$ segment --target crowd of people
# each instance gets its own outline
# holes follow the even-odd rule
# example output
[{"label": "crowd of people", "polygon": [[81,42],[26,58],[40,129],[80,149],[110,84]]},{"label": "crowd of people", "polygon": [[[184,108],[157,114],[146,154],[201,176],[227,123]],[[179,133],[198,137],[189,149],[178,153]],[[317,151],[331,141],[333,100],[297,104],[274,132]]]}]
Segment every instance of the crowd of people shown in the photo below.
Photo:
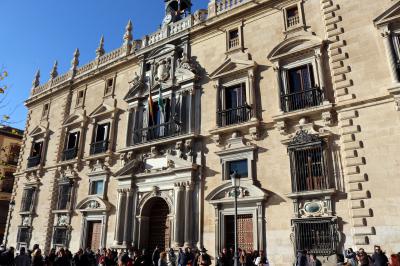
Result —
[{"label": "crowd of people", "polygon": [[[91,251],[88,247],[86,250],[80,249],[74,255],[67,249],[61,248],[57,250],[53,248],[48,254],[42,254],[39,244],[35,244],[32,250],[27,250],[23,247],[16,253],[13,247],[6,248],[2,244],[0,247],[0,266],[118,266],[210,266],[212,261],[205,248],[200,249],[180,248],[177,253],[171,248],[165,252],[157,247],[150,252],[145,249],[141,250],[131,249],[125,252],[118,252],[114,249],[108,249],[104,248],[95,252]],[[354,266],[400,266],[400,253],[390,255],[389,259],[379,246],[375,246],[373,255],[368,255],[362,248],[355,252],[350,248],[346,250],[344,256],[338,255],[337,265]],[[238,258],[238,266],[268,266],[270,265],[264,251],[255,251],[249,252],[239,249],[237,254]],[[316,254],[311,253],[306,250],[298,251],[295,266],[318,266],[323,264],[317,258]],[[215,263],[216,266],[234,266],[235,256],[233,248],[223,248],[216,258]]]}]

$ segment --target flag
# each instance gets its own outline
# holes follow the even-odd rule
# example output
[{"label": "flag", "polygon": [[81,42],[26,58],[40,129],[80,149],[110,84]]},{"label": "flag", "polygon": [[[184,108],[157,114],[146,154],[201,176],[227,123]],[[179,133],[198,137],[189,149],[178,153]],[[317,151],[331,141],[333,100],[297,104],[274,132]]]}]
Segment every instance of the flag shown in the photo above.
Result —
[{"label": "flag", "polygon": [[159,91],[159,96],[158,101],[159,111],[160,109],[163,113],[164,111],[164,103],[162,97],[162,87],[160,84]]},{"label": "flag", "polygon": [[149,118],[151,119],[153,126],[154,124],[154,116],[153,107],[153,103],[151,95],[151,89],[150,89],[148,101],[148,108]]},{"label": "flag", "polygon": [[[160,83],[159,92],[158,104],[159,114],[159,123],[160,125],[164,123],[165,123],[164,108],[164,104],[162,96],[162,87]],[[165,131],[164,126],[161,126],[160,129],[159,134],[160,136],[164,136]]]}]

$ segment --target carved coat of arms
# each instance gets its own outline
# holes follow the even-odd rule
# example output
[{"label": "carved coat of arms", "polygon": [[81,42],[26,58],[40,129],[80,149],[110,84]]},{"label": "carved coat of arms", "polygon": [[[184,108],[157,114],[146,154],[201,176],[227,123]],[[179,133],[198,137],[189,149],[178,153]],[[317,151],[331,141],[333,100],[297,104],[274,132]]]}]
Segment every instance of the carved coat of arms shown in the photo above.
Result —
[{"label": "carved coat of arms", "polygon": [[155,80],[161,82],[168,80],[170,76],[170,60],[162,60],[157,64],[155,76]]}]

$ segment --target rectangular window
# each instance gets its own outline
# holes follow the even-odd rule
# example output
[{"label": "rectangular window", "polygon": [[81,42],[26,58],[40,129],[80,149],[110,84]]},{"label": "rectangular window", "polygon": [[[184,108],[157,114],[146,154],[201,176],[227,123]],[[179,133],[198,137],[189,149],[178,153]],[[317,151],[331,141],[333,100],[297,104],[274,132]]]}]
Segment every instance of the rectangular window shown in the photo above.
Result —
[{"label": "rectangular window", "polygon": [[70,208],[71,202],[71,195],[73,186],[69,183],[63,183],[59,185],[58,201],[57,208],[59,210],[67,210]]},{"label": "rectangular window", "polygon": [[67,230],[66,228],[62,228],[58,227],[59,228],[54,228],[53,241],[53,245],[64,246],[66,246],[67,242]]},{"label": "rectangular window", "polygon": [[107,151],[108,147],[109,132],[110,124],[111,123],[107,123],[103,124],[98,124],[96,127],[95,135],[94,136],[94,141],[91,145],[91,149],[90,153],[93,154],[103,153]]},{"label": "rectangular window", "polygon": [[30,235],[30,231],[29,227],[19,227],[18,230],[17,242],[20,243],[28,243],[29,241]]},{"label": "rectangular window", "polygon": [[43,146],[43,142],[39,141],[41,142],[34,142],[32,146],[30,157],[28,159],[28,168],[30,167],[34,167],[40,164],[42,151]]},{"label": "rectangular window", "polygon": [[286,18],[287,18],[286,22],[287,28],[289,28],[298,25],[300,22],[300,18],[299,13],[298,6],[292,6],[294,7],[287,8],[286,11]]},{"label": "rectangular window", "polygon": [[34,203],[35,191],[36,189],[33,187],[29,188],[25,188],[23,193],[21,207],[21,212],[32,212]]},{"label": "rectangular window", "polygon": [[110,78],[106,80],[105,96],[106,95],[108,95],[112,94],[113,90],[114,82],[114,78]]},{"label": "rectangular window", "polygon": [[311,64],[307,64],[295,68],[289,69],[287,73],[288,73],[288,84],[289,92],[291,93],[309,90],[313,88],[315,85],[314,83],[313,68]]},{"label": "rectangular window", "polygon": [[220,90],[220,99],[221,111],[218,111],[217,116],[217,121],[219,126],[226,126],[246,122],[251,118],[251,108],[247,105],[246,96],[246,83],[241,83],[236,85],[224,88]]},{"label": "rectangular window", "polygon": [[49,104],[47,103],[48,104],[44,104],[43,107],[42,114],[42,118],[44,118],[48,116],[49,110]]},{"label": "rectangular window", "polygon": [[309,219],[293,220],[294,229],[296,244],[296,250],[306,250],[310,252],[319,255],[328,256],[336,252],[337,240],[337,232],[335,227],[335,223],[330,219],[325,219],[317,218],[315,219]]},{"label": "rectangular window", "polygon": [[93,195],[103,195],[104,189],[104,181],[102,180],[91,181],[91,189],[90,194]]},{"label": "rectangular window", "polygon": [[[247,178],[248,176],[248,163],[247,159],[243,159],[241,160],[231,161],[227,162],[228,166],[228,171],[229,175],[233,174],[236,170],[236,173],[242,178]],[[230,177],[231,176],[227,177],[229,179]]]},{"label": "rectangular window", "polygon": [[228,32],[228,48],[229,50],[240,46],[239,31],[238,29],[233,29]]},{"label": "rectangular window", "polygon": [[79,142],[80,132],[71,132],[73,133],[69,133],[67,138],[66,145],[66,146],[63,153],[63,160],[69,160],[73,159],[77,156],[78,146]]},{"label": "rectangular window", "polygon": [[85,91],[83,90],[81,90],[77,92],[77,95],[76,106],[82,106],[84,101],[84,97]]}]

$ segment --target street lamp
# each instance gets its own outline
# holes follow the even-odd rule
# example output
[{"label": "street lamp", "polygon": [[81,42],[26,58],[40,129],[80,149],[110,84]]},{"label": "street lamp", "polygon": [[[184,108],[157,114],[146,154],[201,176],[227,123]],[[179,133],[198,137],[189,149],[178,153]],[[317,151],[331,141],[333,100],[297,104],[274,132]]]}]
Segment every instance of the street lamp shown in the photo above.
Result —
[{"label": "street lamp", "polygon": [[240,176],[235,170],[231,175],[232,187],[233,185],[234,191],[234,242],[235,240],[234,249],[234,266],[238,266],[238,261],[239,257],[238,252],[238,241],[237,222],[237,206],[238,190],[237,188],[240,184]]}]

